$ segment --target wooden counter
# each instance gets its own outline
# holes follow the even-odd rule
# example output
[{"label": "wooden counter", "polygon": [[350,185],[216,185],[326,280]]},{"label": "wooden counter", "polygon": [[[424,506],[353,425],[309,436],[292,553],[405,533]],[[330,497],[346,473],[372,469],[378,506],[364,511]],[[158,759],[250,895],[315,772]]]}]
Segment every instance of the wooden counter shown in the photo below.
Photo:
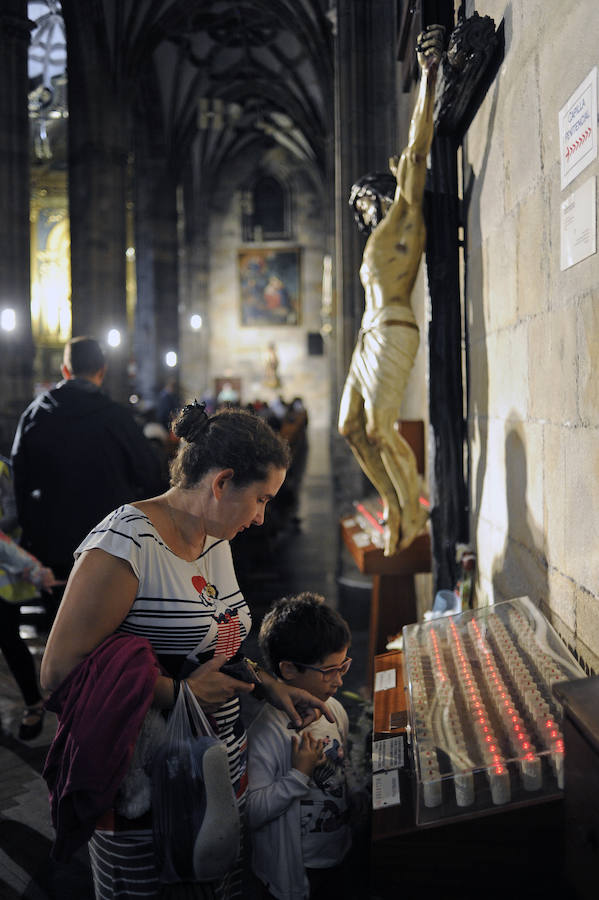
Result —
[{"label": "wooden counter", "polygon": [[[377,673],[390,669],[395,669],[396,675],[396,687],[376,692],[374,698],[374,708],[373,731],[375,740],[382,737],[405,733],[407,722],[407,697],[403,672],[403,653],[399,651],[390,651],[375,657],[375,679]],[[392,714],[394,718],[393,724],[391,718]]]},{"label": "wooden counter", "polygon": [[[498,900],[540,897],[546,898],[575,896],[563,873],[564,821],[562,800],[556,800],[504,811],[500,809],[485,816],[444,822],[425,827],[416,827],[413,801],[414,779],[409,752],[405,767],[399,770],[400,804],[373,810],[371,824],[371,891],[381,900],[395,900],[410,891],[421,900],[437,900],[441,897],[458,897],[462,900]],[[373,736],[376,741],[405,733],[405,725],[391,728],[391,716],[399,717],[407,711],[408,697],[403,675],[402,651],[393,651],[375,656],[374,674],[393,668],[396,673],[396,687],[374,692]],[[584,899],[596,896],[596,885],[593,881],[595,893],[580,894]]]}]

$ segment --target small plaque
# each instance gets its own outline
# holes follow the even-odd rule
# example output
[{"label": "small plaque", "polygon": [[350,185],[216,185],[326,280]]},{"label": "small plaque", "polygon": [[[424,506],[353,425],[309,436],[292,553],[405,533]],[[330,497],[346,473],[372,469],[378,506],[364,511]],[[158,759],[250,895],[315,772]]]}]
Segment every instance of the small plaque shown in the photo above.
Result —
[{"label": "small plaque", "polygon": [[372,766],[373,772],[383,771],[388,771],[404,767],[404,742],[403,737],[392,737],[373,742],[372,757]]},{"label": "small plaque", "polygon": [[561,204],[561,256],[560,267],[562,271],[572,266],[596,252],[596,179],[595,175],[567,197]]},{"label": "small plaque", "polygon": [[373,805],[373,809],[377,809],[400,804],[399,775],[398,770],[386,772],[380,772],[373,775],[372,789]]},{"label": "small plaque", "polygon": [[375,683],[374,688],[375,692],[379,691],[392,689],[396,687],[396,671],[394,668],[377,672],[375,676]]},{"label": "small plaque", "polygon": [[597,67],[595,66],[560,110],[558,116],[560,147],[561,186],[562,190],[578,175],[597,158]]}]

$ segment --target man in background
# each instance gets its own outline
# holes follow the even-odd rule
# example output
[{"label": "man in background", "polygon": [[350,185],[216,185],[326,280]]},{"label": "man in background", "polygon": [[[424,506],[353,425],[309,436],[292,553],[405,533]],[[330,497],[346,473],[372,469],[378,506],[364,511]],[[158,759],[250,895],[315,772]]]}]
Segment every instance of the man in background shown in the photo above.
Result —
[{"label": "man in background", "polygon": [[175,378],[169,378],[160,392],[158,396],[156,407],[156,421],[162,425],[169,433],[171,429],[171,422],[181,407],[177,386],[177,382]]},{"label": "man in background", "polygon": [[77,337],[66,343],[62,367],[63,381],[37,397],[21,415],[12,449],[14,486],[18,517],[22,530],[21,544],[53,570],[57,579],[67,578],[73,563],[73,552],[91,529],[109,512],[127,502],[159,493],[161,489],[159,463],[151,447],[127,409],[109,398],[101,389],[106,369],[104,354],[97,341],[89,337]]}]

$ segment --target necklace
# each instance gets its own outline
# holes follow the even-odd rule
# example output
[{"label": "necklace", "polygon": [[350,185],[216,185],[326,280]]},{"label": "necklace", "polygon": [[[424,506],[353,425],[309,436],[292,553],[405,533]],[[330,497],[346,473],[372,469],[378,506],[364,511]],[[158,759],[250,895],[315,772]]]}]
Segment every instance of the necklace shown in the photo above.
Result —
[{"label": "necklace", "polygon": [[[181,542],[186,547],[188,552],[191,550],[191,546],[189,542],[185,537],[180,527],[175,518],[173,508],[170,503],[166,501],[168,512],[173,526],[178,535]],[[198,559],[194,556],[193,560],[188,560],[198,567]],[[205,538],[204,538],[200,552],[202,552],[205,542]]]},{"label": "necklace", "polygon": [[[206,604],[210,605],[218,596],[218,592],[215,586],[209,583],[201,570],[199,558],[195,557],[191,560],[183,560],[194,566],[196,573],[191,578],[192,585],[199,595],[201,601]],[[171,521],[174,528],[183,544],[189,549],[190,545],[183,534],[175,518],[173,509],[168,500],[166,503]]]}]

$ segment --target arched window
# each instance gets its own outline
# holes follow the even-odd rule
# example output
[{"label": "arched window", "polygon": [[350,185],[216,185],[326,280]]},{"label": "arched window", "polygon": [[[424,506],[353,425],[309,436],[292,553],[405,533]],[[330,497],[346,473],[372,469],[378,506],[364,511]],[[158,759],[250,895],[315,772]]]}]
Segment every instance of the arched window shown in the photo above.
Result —
[{"label": "arched window", "polygon": [[243,203],[243,239],[247,242],[257,242],[273,240],[284,240],[290,237],[289,197],[285,188],[278,179],[271,175],[260,175],[255,181],[250,189],[244,192]]}]

